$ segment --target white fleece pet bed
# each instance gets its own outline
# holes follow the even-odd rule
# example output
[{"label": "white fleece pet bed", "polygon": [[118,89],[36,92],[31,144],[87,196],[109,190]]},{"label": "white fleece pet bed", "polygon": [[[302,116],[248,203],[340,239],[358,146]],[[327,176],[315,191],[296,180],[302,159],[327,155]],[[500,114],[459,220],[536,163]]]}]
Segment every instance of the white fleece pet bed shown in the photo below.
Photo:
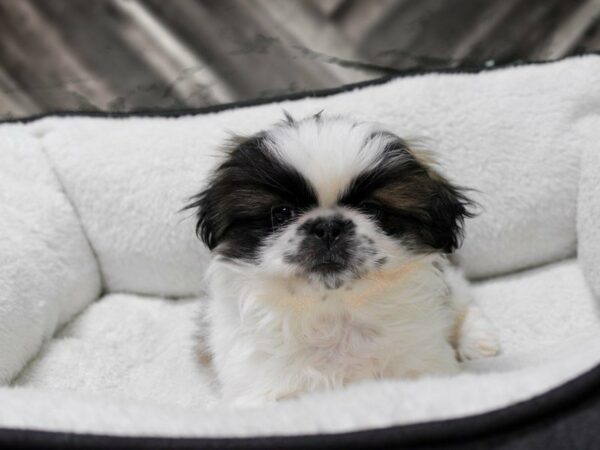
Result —
[{"label": "white fleece pet bed", "polygon": [[[127,436],[222,437],[327,434],[476,415],[530,399],[571,380],[600,363],[600,323],[597,303],[600,287],[600,56],[590,55],[547,64],[519,66],[477,73],[435,73],[396,78],[325,95],[174,117],[49,117],[24,123],[4,123],[0,127],[0,428]],[[203,302],[202,275],[209,255],[195,236],[193,216],[178,212],[192,194],[197,192],[215,160],[217,148],[230,132],[253,133],[281,119],[282,108],[299,117],[323,110],[381,122],[403,137],[424,137],[451,180],[478,190],[471,195],[484,207],[481,215],[466,222],[466,241],[457,255],[474,283],[474,296],[498,329],[504,353],[499,357],[466,364],[460,376],[364,382],[340,391],[308,395],[255,410],[238,410],[222,404],[208,369],[196,361],[193,337]]]}]

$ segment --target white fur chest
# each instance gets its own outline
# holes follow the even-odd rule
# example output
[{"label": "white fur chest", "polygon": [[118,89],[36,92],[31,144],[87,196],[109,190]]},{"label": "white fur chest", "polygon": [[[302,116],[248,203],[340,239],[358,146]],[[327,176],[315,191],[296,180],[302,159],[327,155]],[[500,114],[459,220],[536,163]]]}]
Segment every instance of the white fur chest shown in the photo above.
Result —
[{"label": "white fur chest", "polygon": [[[454,369],[456,364],[448,339],[452,321],[450,308],[445,304],[446,286],[437,273],[419,270],[407,275],[364,280],[336,290],[319,289],[295,279],[261,279],[248,282],[247,274],[231,273],[226,277],[221,269],[211,280],[214,301],[211,306],[211,326],[209,344],[215,357],[215,367],[223,384],[224,394],[239,397],[244,386],[252,382],[251,392],[270,391],[272,385],[292,396],[294,392],[335,388],[360,379],[416,375],[420,373]],[[255,375],[252,380],[242,379],[249,371]],[[273,391],[272,396],[281,397],[279,393]],[[236,276],[246,278],[237,281]]]}]

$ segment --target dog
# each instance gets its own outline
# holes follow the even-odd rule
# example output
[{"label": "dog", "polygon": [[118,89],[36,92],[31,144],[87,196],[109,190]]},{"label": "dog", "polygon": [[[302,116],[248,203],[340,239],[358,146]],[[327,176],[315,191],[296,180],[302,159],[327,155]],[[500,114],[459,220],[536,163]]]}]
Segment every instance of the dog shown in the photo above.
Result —
[{"label": "dog", "polygon": [[467,281],[448,257],[461,243],[464,220],[473,216],[473,204],[463,188],[454,185],[441,175],[429,156],[380,125],[341,116],[325,116],[320,113],[297,121],[286,113],[286,119],[250,137],[233,137],[224,150],[223,158],[204,189],[187,205],[197,213],[197,233],[212,253],[206,277],[210,300],[201,339],[209,355],[225,400],[237,405],[256,405],[295,397],[303,393],[333,389],[363,380],[386,378],[413,378],[428,374],[449,374],[459,372],[459,361],[495,355],[501,350],[493,327],[472,300]]}]

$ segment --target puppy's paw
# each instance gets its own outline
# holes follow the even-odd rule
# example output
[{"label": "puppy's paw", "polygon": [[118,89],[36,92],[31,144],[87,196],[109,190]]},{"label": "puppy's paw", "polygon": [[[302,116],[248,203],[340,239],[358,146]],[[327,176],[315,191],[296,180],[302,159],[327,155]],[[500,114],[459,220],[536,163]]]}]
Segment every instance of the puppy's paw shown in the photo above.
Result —
[{"label": "puppy's paw", "polygon": [[496,356],[501,353],[501,346],[497,335],[493,327],[486,317],[481,313],[480,309],[474,306],[469,306],[459,332],[457,351],[459,358],[464,361]]},{"label": "puppy's paw", "polygon": [[501,352],[500,344],[496,335],[492,330],[476,330],[467,335],[461,337],[457,351],[461,360],[470,360],[496,356]]}]

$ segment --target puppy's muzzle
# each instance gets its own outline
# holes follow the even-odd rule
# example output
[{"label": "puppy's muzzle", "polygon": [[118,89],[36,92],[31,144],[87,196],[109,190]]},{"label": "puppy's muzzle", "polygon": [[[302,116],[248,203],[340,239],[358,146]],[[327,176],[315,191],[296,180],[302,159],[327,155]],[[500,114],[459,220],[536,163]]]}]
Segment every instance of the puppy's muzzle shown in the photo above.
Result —
[{"label": "puppy's muzzle", "polygon": [[329,274],[340,272],[346,269],[350,260],[350,254],[354,245],[355,225],[353,221],[338,215],[323,216],[310,219],[302,226],[300,231],[304,236],[300,251],[296,260],[308,270],[314,272]]},{"label": "puppy's muzzle", "polygon": [[315,219],[308,224],[308,232],[317,238],[326,248],[331,249],[336,241],[343,239],[348,232],[353,230],[354,227],[352,222],[339,216],[334,216],[332,217],[323,217]]}]

